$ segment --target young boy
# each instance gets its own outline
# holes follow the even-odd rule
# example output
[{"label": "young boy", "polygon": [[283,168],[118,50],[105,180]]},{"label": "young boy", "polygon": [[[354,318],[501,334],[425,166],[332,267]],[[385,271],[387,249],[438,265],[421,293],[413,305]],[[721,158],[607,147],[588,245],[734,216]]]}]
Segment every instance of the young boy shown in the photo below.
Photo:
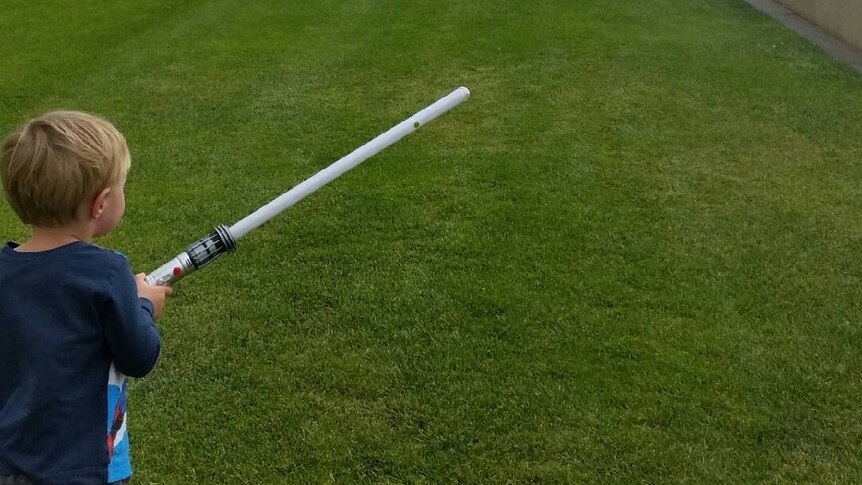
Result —
[{"label": "young boy", "polygon": [[154,367],[160,350],[160,336],[154,321],[161,314],[166,296],[173,292],[167,287],[146,285],[143,273],[134,277],[124,256],[91,244],[92,238],[109,233],[121,220],[125,206],[123,190],[131,158],[124,138],[109,122],[82,112],[52,112],[30,121],[6,139],[0,150],[0,175],[7,200],[22,221],[31,227],[32,237],[20,245],[10,242],[0,249],[0,484],[101,484],[127,481],[131,474],[126,423],[126,376],[143,377]]}]

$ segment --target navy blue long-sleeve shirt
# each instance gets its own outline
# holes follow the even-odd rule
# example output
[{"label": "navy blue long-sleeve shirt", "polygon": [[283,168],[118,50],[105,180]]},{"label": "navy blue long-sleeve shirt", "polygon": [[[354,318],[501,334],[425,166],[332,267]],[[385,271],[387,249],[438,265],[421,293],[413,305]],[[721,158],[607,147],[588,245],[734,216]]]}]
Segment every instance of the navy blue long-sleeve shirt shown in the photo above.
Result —
[{"label": "navy blue long-sleeve shirt", "polygon": [[16,244],[10,242],[0,250],[0,475],[24,474],[37,483],[73,485],[103,484],[128,478],[131,474],[126,431],[126,376],[142,377],[154,367],[160,351],[160,335],[154,323],[152,303],[137,296],[137,286],[127,261],[121,254],[83,242],[75,242],[51,250],[33,253],[15,251]]}]

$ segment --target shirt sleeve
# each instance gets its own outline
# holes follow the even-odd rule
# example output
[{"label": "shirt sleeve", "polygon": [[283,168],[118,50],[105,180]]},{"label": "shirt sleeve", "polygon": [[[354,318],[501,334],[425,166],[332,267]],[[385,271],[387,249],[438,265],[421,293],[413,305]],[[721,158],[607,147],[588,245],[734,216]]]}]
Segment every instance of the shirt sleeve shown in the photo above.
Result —
[{"label": "shirt sleeve", "polygon": [[138,297],[136,281],[123,255],[115,255],[120,261],[112,261],[111,286],[103,307],[103,317],[104,333],[115,367],[125,375],[133,377],[143,377],[153,369],[159,356],[161,343],[160,335],[155,323],[152,304],[149,300]]}]

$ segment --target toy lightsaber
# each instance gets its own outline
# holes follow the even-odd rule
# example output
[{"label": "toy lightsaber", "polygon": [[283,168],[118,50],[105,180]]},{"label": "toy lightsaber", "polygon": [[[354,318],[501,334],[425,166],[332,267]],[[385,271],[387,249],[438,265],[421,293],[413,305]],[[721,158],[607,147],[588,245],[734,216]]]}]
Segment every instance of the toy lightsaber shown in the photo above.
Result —
[{"label": "toy lightsaber", "polygon": [[468,99],[470,92],[466,87],[460,87],[448,95],[413,115],[299,184],[230,227],[218,225],[211,234],[193,243],[184,251],[157,269],[148,274],[146,278],[147,283],[153,285],[169,285],[207,265],[223,253],[233,250],[239,239],[307,196],[402,138]]}]

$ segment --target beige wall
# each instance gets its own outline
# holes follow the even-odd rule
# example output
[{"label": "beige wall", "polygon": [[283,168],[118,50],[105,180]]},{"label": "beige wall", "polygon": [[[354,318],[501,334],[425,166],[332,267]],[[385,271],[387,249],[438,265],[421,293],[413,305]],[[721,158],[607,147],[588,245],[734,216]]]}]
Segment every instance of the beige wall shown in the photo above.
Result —
[{"label": "beige wall", "polygon": [[776,1],[823,28],[857,48],[862,49],[862,0],[776,0]]}]

